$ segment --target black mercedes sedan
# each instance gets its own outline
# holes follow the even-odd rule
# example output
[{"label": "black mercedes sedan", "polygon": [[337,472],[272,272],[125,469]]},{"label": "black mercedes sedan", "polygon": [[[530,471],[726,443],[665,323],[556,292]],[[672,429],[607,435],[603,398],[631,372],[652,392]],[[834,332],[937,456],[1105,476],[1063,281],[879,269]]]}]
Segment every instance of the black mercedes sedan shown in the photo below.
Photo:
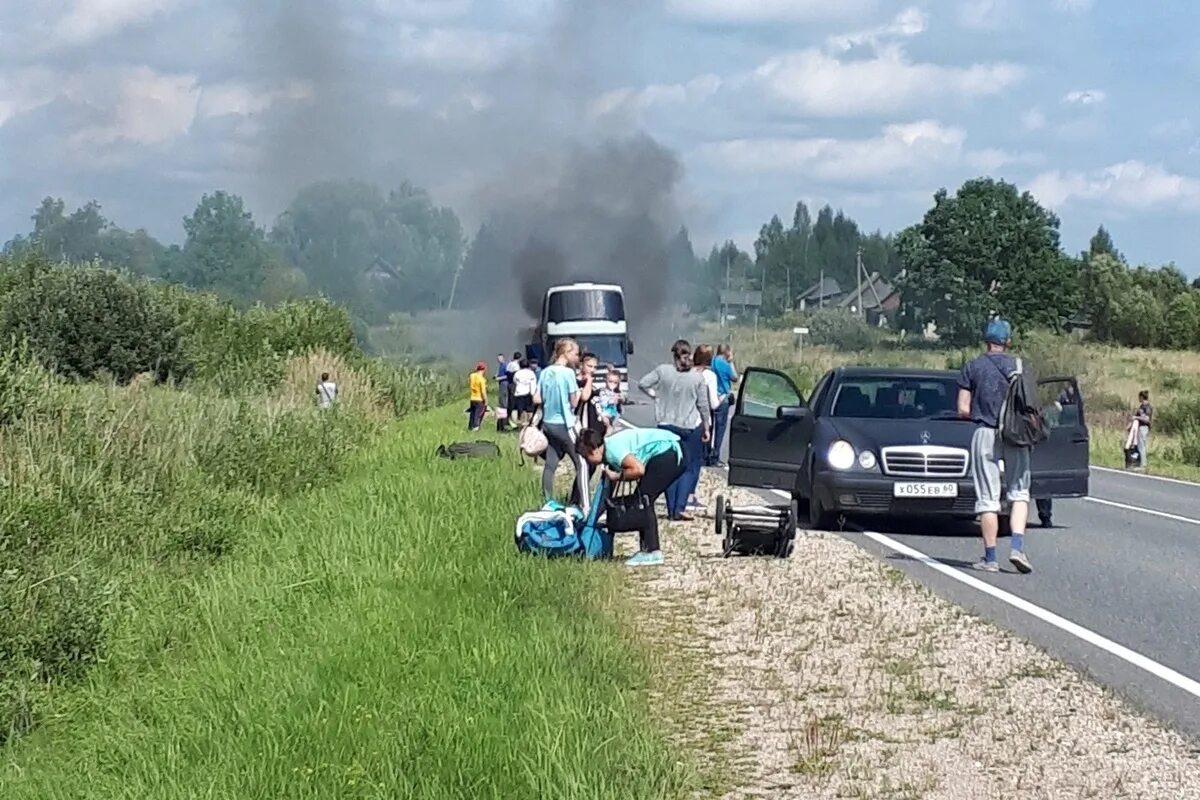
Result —
[{"label": "black mercedes sedan", "polygon": [[[975,517],[975,499],[968,452],[975,425],[956,416],[957,372],[942,370],[843,367],[826,372],[806,399],[789,376],[779,371],[752,367],[745,370],[729,431],[729,485],[791,492],[814,529],[828,529],[841,515],[934,516]],[[1054,377],[1038,381],[1038,401],[1049,425],[1049,439],[1034,449],[1031,468],[1034,498],[1084,497],[1089,490],[1089,438],[1082,397],[1075,377]]]}]

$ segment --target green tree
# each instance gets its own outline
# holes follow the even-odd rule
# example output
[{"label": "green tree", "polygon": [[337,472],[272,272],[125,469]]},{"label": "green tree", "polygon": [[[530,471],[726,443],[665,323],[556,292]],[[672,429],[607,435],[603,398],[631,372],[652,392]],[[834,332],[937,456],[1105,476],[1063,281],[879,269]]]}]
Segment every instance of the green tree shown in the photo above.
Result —
[{"label": "green tree", "polygon": [[1126,262],[1124,256],[1117,250],[1110,234],[1102,224],[1089,242],[1089,248],[1085,256],[1086,260],[1099,255],[1108,255],[1117,261],[1122,263]]},{"label": "green tree", "polygon": [[940,336],[953,344],[969,344],[979,338],[983,322],[996,313],[1005,316],[1019,328],[1048,327],[1056,330],[1077,309],[1080,280],[1072,261],[1060,253],[1057,217],[1039,205],[1029,193],[1020,193],[1012,184],[984,178],[967,181],[952,198],[943,188],[935,195],[934,204],[919,225],[907,232],[900,253],[906,273],[902,286],[905,325],[918,330],[933,322]]},{"label": "green tree", "polygon": [[1167,306],[1163,337],[1163,345],[1176,349],[1187,349],[1200,347],[1200,294],[1193,289],[1176,295]]},{"label": "green tree", "polygon": [[97,260],[104,264],[144,275],[157,275],[165,251],[164,247],[144,230],[129,232],[114,225],[104,217],[100,205],[93,200],[67,216],[63,200],[46,197],[32,216],[33,230],[26,236],[17,236],[5,245],[5,252],[13,253],[34,250],[55,261],[77,263]]},{"label": "green tree", "polygon": [[205,194],[192,215],[183,219],[186,239],[179,256],[170,260],[165,275],[168,279],[196,289],[212,291],[247,304],[259,299],[261,289],[269,273],[278,267],[278,261],[261,228],[257,226],[240,197],[218,190],[212,195]]},{"label": "green tree", "polygon": [[314,184],[302,189],[276,223],[270,238],[283,249],[286,260],[304,273],[310,286],[373,316],[396,310],[410,311],[440,308],[446,306],[457,269],[462,265],[466,245],[459,217],[449,208],[435,206],[426,191],[406,183],[385,196],[376,186],[360,181],[339,181]]},{"label": "green tree", "polygon": [[1088,259],[1083,269],[1082,280],[1082,311],[1092,320],[1092,335],[1099,340],[1116,340],[1125,304],[1134,285],[1129,271],[1124,264],[1108,253],[1100,253]]},{"label": "green tree", "polygon": [[1115,307],[1114,337],[1123,344],[1135,347],[1154,347],[1162,342],[1165,324],[1165,310],[1154,294],[1142,286],[1134,285],[1129,291],[1123,302]]}]

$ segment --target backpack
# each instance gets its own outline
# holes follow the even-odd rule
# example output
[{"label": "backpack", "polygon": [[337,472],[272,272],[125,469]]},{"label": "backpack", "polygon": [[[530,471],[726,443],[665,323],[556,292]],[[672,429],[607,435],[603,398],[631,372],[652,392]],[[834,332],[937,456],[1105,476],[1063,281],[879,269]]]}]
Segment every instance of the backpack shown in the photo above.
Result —
[{"label": "backpack", "polygon": [[1041,411],[1028,400],[1028,385],[1030,381],[1024,372],[1021,358],[1016,358],[1016,370],[1007,378],[1008,385],[1004,401],[999,414],[999,434],[1002,441],[1010,446],[1022,448],[1030,448],[1048,439],[1048,427]]},{"label": "backpack", "polygon": [[514,539],[518,552],[550,558],[573,557],[591,560],[611,558],[613,553],[613,537],[606,528],[598,525],[596,521],[603,505],[603,498],[607,490],[606,481],[601,481],[595,493],[590,511],[586,516],[577,508],[567,508],[556,502],[549,502],[541,510],[524,514],[517,518]]},{"label": "backpack", "polygon": [[474,442],[460,442],[447,445],[440,445],[436,452],[437,457],[451,460],[485,458],[495,458],[500,456],[501,452],[499,447],[494,443],[486,441],[478,441]]},{"label": "backpack", "polygon": [[540,408],[531,423],[520,430],[518,441],[518,445],[522,458],[522,464],[525,457],[536,458],[543,456],[550,446],[545,434],[541,429],[542,414]]}]

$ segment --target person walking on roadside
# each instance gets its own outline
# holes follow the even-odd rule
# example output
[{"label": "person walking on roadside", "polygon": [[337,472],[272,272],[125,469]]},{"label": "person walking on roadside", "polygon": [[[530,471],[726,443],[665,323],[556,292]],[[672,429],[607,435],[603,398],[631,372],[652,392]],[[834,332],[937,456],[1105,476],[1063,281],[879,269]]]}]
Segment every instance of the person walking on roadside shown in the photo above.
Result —
[{"label": "person walking on roadside", "polygon": [[326,410],[332,407],[336,403],[338,389],[336,383],[332,381],[329,372],[323,372],[317,385],[316,390],[319,408]]},{"label": "person walking on roadside", "polygon": [[686,511],[687,500],[698,483],[704,445],[709,440],[710,432],[706,425],[711,413],[708,407],[708,393],[702,376],[693,370],[691,345],[681,338],[672,347],[672,363],[661,365],[641,379],[638,384],[640,390],[654,399],[657,427],[679,436],[686,470],[665,492],[669,519],[677,521],[692,521]]},{"label": "person walking on roadside", "polygon": [[[1004,320],[996,319],[988,324],[985,334],[985,352],[964,366],[958,380],[957,410],[960,417],[974,422],[976,426],[971,443],[970,456],[976,500],[975,511],[979,515],[984,546],[984,558],[973,566],[985,572],[999,572],[996,554],[1002,486],[1001,461],[1007,485],[1007,499],[1011,505],[1010,514],[1011,539],[1009,560],[1023,575],[1032,572],[1032,566],[1023,549],[1031,497],[1030,457],[1032,449],[1010,446],[1000,436],[1000,415],[1007,396],[1011,377],[1020,370],[1018,362],[1008,351],[1011,345],[1011,325]],[[1021,379],[1029,381],[1026,371]],[[1036,391],[1026,395],[1036,397]]]},{"label": "person walking on roadside", "polygon": [[721,401],[713,413],[714,421],[713,437],[708,450],[708,467],[722,467],[721,454],[729,420],[733,388],[739,378],[733,363],[733,352],[730,344],[723,343],[718,345],[712,367],[717,379],[717,391]]},{"label": "person walking on roadside", "polygon": [[[714,430],[714,413],[721,403],[718,388],[718,381],[716,373],[712,369],[714,350],[710,345],[702,344],[696,347],[693,357],[693,369],[701,375],[707,392],[709,415],[705,422],[706,427],[710,432]],[[703,512],[705,507],[699,500],[695,493],[696,486],[693,486],[687,502],[687,511],[692,512]],[[701,467],[709,461],[712,440],[710,436],[710,441],[702,446]],[[699,476],[697,473],[697,484]]]},{"label": "person walking on roadside", "polygon": [[572,338],[557,339],[551,364],[540,372],[533,402],[542,409],[542,429],[548,443],[542,477],[543,493],[547,500],[553,499],[555,476],[560,461],[565,458],[570,461],[573,469],[573,492],[580,491],[580,509],[586,514],[589,500],[586,484],[587,467],[576,452],[578,425],[576,409],[580,401],[580,392],[575,371],[580,359],[579,346]]},{"label": "person walking on roadside", "polygon": [[1141,390],[1138,395],[1139,405],[1133,419],[1137,423],[1136,442],[1138,450],[1138,470],[1145,470],[1147,465],[1147,450],[1153,415],[1153,409],[1150,399],[1150,394],[1148,390]]},{"label": "person walking on roadside", "polygon": [[593,466],[603,466],[605,476],[613,486],[619,481],[637,481],[634,496],[643,499],[647,510],[640,529],[640,551],[625,562],[630,566],[655,566],[663,563],[659,537],[658,522],[654,509],[657,501],[686,469],[678,436],[666,430],[632,428],[613,433],[607,437],[593,430],[584,431],[580,436],[577,449],[584,459]]},{"label": "person walking on roadside", "polygon": [[481,361],[476,366],[475,371],[471,373],[468,380],[469,400],[469,423],[468,428],[470,432],[479,432],[488,407],[487,398],[487,364]]}]

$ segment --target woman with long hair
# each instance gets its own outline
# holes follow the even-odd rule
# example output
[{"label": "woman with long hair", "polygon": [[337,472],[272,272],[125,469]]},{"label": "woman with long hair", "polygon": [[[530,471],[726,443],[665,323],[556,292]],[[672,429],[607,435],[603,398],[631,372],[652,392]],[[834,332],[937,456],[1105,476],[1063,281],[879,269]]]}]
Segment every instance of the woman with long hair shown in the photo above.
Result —
[{"label": "woman with long hair", "polygon": [[[701,375],[707,396],[710,413],[705,424],[710,433],[715,427],[714,414],[721,404],[718,388],[718,376],[712,367],[714,354],[712,345],[702,344],[696,347],[693,356],[693,369]],[[689,464],[688,477],[691,482],[687,504],[687,510],[697,512],[703,511],[704,507],[695,494],[702,466],[710,460],[713,441],[715,437],[710,436],[708,441],[704,443],[699,461],[694,464]]]},{"label": "woman with long hair", "polygon": [[542,408],[542,430],[548,442],[542,477],[543,493],[548,500],[554,498],[554,481],[559,462],[565,458],[572,464],[581,509],[587,514],[589,502],[586,464],[576,451],[578,424],[576,409],[580,401],[580,391],[575,371],[580,359],[580,350],[576,341],[567,337],[556,341],[551,365],[540,371],[533,402]]},{"label": "woman with long hair", "polygon": [[710,436],[708,422],[711,416],[708,394],[702,375],[693,369],[692,349],[688,341],[680,339],[672,346],[672,362],[661,365],[638,381],[639,389],[654,399],[657,426],[679,437],[687,470],[665,491],[669,520],[690,521],[691,517],[686,514],[688,497],[698,481],[700,465],[705,444]]}]

